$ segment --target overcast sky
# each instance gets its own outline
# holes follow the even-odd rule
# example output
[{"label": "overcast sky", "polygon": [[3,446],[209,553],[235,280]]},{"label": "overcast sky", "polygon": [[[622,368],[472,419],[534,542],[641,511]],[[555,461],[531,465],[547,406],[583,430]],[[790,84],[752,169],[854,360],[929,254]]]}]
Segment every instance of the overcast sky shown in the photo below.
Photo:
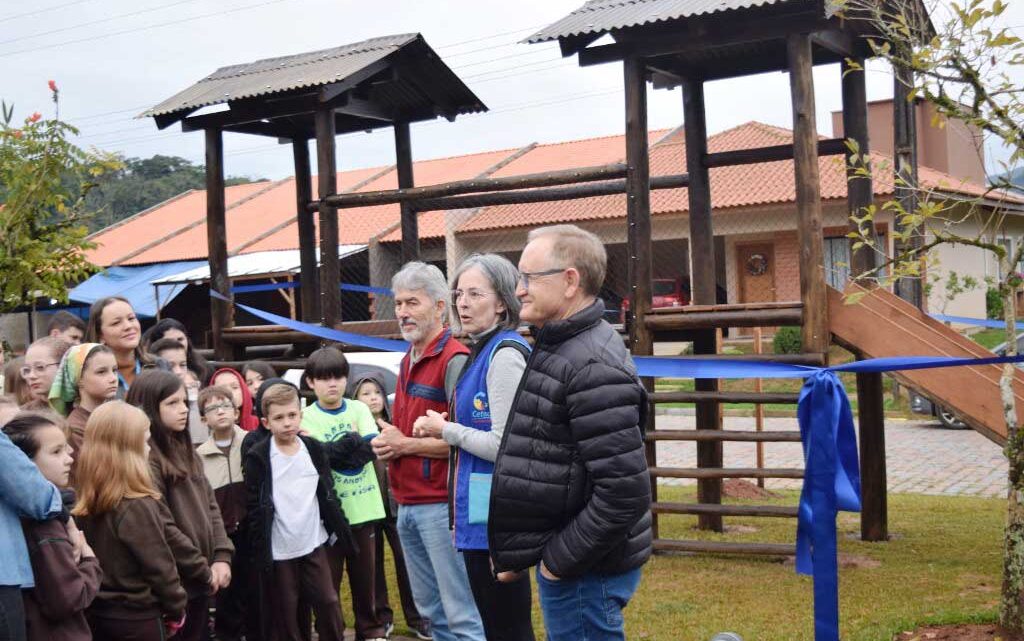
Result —
[{"label": "overcast sky", "polygon": [[[583,0],[41,0],[31,3],[0,0],[0,98],[15,105],[18,119],[33,111],[53,113],[46,82],[53,78],[61,88],[61,115],[82,129],[80,143],[137,157],[166,154],[203,162],[202,133],[182,133],[178,126],[159,132],[151,119],[133,119],[137,114],[225,65],[331,47],[383,35],[418,31],[492,111],[448,122],[443,120],[412,125],[414,158],[422,159],[619,133],[624,130],[621,64],[579,69],[574,58],[561,59],[555,44],[525,45],[517,41],[575,9]],[[710,83],[705,91],[710,134],[752,120],[791,128],[788,76],[776,73]],[[226,135],[226,173],[278,179],[292,174],[291,148],[262,137]],[[395,162],[391,129],[339,137],[338,157],[341,168],[387,165]],[[815,79],[819,133],[831,134],[829,112],[841,108],[838,66],[816,68]],[[649,90],[650,128],[673,127],[682,123],[680,90]],[[878,65],[868,73],[868,99],[892,97],[892,78]],[[1008,26],[1024,26],[1024,0],[1012,2],[1005,21]],[[990,161],[1001,154],[990,148]]]}]

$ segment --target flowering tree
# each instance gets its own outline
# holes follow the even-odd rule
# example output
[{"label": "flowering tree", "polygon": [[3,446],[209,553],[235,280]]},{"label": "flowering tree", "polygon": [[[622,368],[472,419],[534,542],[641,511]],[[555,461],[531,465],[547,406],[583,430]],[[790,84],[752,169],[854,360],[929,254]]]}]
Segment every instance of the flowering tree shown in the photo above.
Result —
[{"label": "flowering tree", "polygon": [[[858,230],[851,233],[855,250],[878,252],[884,265],[859,276],[871,281],[886,269],[885,285],[901,278],[920,278],[934,260],[932,249],[948,244],[973,246],[991,253],[1000,265],[1000,276],[996,283],[1005,323],[1007,355],[1016,355],[1016,292],[1024,282],[1017,268],[1024,256],[1024,236],[1017,238],[1013,253],[997,240],[1000,234],[1009,236],[1005,189],[1012,187],[1008,179],[1024,160],[1024,42],[1002,20],[1008,6],[1004,0],[932,0],[926,14],[921,0],[837,0],[845,18],[868,21],[879,38],[868,41],[873,53],[900,71],[895,76],[907,87],[910,101],[921,98],[933,105],[938,114],[931,126],[943,126],[947,120],[962,120],[1008,150],[1009,158],[1003,165],[1002,178],[994,180],[985,193],[969,197],[954,197],[939,190],[923,189],[904,178],[897,178],[897,186],[913,195],[911,207],[897,200],[869,207],[851,217]],[[1024,430],[1020,429],[1013,390],[1014,365],[1006,363],[999,383],[1008,436],[1004,451],[1009,463],[1007,521],[1004,540],[1004,561],[1000,622],[1008,632],[1024,634]],[[871,234],[874,216],[881,211],[889,211],[896,222],[893,239],[899,249],[890,259]],[[852,152],[851,181],[869,174],[870,168],[853,141],[848,141]]]},{"label": "flowering tree", "polygon": [[[98,177],[118,167],[116,160],[107,155],[84,151],[69,141],[69,137],[78,133],[75,128],[57,118],[47,119],[37,112],[15,123],[13,107],[0,102],[0,273],[0,313],[29,304],[40,297],[66,301],[69,283],[79,282],[95,270],[82,253],[90,247],[83,205],[86,196]],[[58,87],[52,79],[49,83],[54,103],[58,104]]]}]

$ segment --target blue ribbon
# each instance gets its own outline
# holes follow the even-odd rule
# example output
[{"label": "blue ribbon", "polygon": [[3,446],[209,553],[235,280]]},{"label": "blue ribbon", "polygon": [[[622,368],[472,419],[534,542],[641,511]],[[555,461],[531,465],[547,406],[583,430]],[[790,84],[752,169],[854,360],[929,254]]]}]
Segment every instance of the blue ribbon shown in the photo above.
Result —
[{"label": "blue ribbon", "polygon": [[[301,283],[294,281],[289,282],[232,286],[231,292],[237,294],[280,290],[285,289],[295,289],[300,287]],[[393,296],[393,291],[387,288],[377,287],[346,283],[341,283],[339,288],[343,291],[370,293],[385,296]]]},{"label": "blue ribbon", "polygon": [[[942,322],[946,322],[992,328],[1001,329],[1005,329],[1006,325],[1005,321],[994,319],[980,319],[968,317],[955,316],[939,314],[932,314],[931,317]],[[1024,323],[1017,322],[1016,329],[1024,329]]]},{"label": "blue ribbon", "polygon": [[[805,476],[799,504],[796,548],[796,572],[813,576],[815,641],[839,641],[838,572],[836,518],[838,511],[859,512],[861,508],[858,448],[852,413],[844,386],[838,376],[840,372],[861,373],[1024,362],[1024,355],[975,358],[921,356],[866,359],[827,368],[726,358],[712,359],[633,357],[641,377],[726,379],[733,378],[806,378],[799,396],[797,412],[805,461]],[[298,321],[244,305],[234,304],[258,318],[321,338],[384,351],[406,352],[409,343],[340,331]],[[211,289],[211,297],[229,300]]]},{"label": "blue ribbon", "polygon": [[[409,346],[407,342],[370,336],[348,332],[302,322],[235,302],[237,307],[255,316],[271,323],[281,325],[294,330],[329,340],[383,351],[404,352],[408,350]],[[231,300],[211,288],[209,296],[230,302]]]}]

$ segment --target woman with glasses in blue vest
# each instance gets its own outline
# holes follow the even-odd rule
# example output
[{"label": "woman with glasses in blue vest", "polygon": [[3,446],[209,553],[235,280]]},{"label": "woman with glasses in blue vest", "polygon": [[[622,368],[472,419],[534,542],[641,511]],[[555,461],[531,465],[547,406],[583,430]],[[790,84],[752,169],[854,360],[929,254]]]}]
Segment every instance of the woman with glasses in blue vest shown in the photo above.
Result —
[{"label": "woman with glasses in blue vest", "polygon": [[449,487],[449,503],[455,546],[463,555],[469,581],[488,641],[533,641],[530,582],[526,573],[509,582],[499,582],[492,572],[487,537],[487,520],[490,496],[491,477],[505,425],[530,352],[527,342],[518,334],[520,302],[515,295],[519,274],[514,265],[498,254],[471,255],[459,265],[452,279],[450,321],[454,332],[466,335],[471,343],[471,353],[458,379],[448,415],[430,411],[414,423],[414,435],[442,438],[452,446]]}]

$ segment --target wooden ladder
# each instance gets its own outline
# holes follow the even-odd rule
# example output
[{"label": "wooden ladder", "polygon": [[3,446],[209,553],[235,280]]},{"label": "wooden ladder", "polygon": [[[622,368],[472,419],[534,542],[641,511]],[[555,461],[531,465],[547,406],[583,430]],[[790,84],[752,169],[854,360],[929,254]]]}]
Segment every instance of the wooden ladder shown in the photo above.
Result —
[{"label": "wooden ladder", "polygon": [[[649,470],[652,480],[655,551],[784,556],[795,554],[793,544],[664,539],[658,535],[658,520],[661,515],[697,515],[704,529],[720,530],[723,517],[771,517],[794,518],[798,513],[797,506],[751,505],[727,505],[721,503],[721,480],[732,478],[756,479],[773,478],[799,479],[804,477],[803,468],[726,468],[722,461],[722,445],[728,442],[800,442],[800,431],[725,430],[721,420],[721,405],[730,403],[775,404],[797,404],[798,393],[727,391],[718,388],[718,380],[703,379],[697,383],[695,391],[654,392],[651,397],[652,410],[661,403],[695,403],[698,408],[696,429],[670,430],[652,430],[646,435]],[[727,328],[769,327],[802,324],[802,305],[798,303],[773,303],[695,306],[652,310],[644,321],[656,341],[693,339],[695,355],[675,357],[694,360],[725,359],[729,357],[720,353],[716,331]],[[661,467],[656,464],[656,444],[664,441],[690,441],[698,443],[698,467]],[[702,486],[697,494],[711,499],[690,503],[657,501],[657,483],[659,478],[696,479]],[[743,356],[742,360],[808,365],[823,365],[825,354],[759,354]]]}]

